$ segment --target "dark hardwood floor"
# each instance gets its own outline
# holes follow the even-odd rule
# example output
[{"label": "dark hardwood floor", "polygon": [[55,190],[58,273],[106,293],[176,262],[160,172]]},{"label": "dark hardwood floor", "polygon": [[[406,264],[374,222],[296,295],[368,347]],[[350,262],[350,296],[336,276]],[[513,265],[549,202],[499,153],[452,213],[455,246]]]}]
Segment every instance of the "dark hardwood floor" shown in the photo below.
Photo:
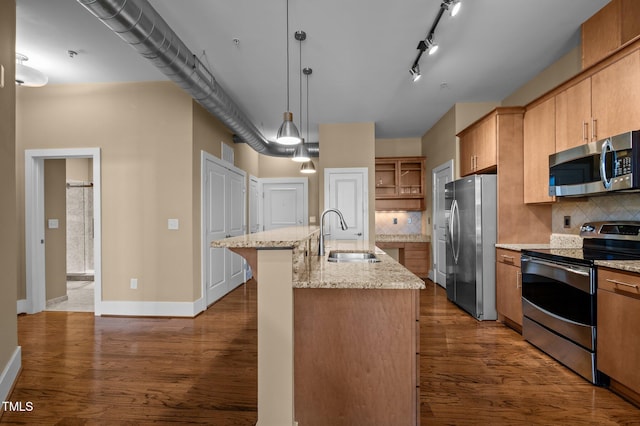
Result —
[{"label": "dark hardwood floor", "polygon": [[[5,412],[0,419],[1,424],[55,425],[122,424],[166,424],[253,425],[256,421],[257,370],[256,337],[256,284],[250,282],[234,291],[195,319],[93,317],[91,313],[46,312],[19,317],[19,342],[23,351],[23,369],[10,398],[11,402],[34,403],[31,412]],[[423,425],[579,425],[621,425],[640,424],[640,410],[605,389],[593,386],[524,341],[520,335],[497,322],[478,322],[447,301],[444,290],[428,281],[426,290],[421,292],[421,416]]]}]

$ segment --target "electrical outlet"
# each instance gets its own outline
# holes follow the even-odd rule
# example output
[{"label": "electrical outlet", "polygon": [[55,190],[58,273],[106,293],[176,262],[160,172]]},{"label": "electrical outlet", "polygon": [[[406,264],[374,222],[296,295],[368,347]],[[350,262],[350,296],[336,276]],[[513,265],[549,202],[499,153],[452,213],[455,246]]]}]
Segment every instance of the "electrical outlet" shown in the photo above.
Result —
[{"label": "electrical outlet", "polygon": [[571,226],[571,216],[564,216],[564,228],[570,228]]},{"label": "electrical outlet", "polygon": [[393,218],[393,224],[397,224],[398,223],[398,219],[397,218]]},{"label": "electrical outlet", "polygon": [[413,223],[412,222],[412,218],[410,217],[408,217],[407,222],[409,224]]},{"label": "electrical outlet", "polygon": [[131,278],[130,283],[130,288],[133,289],[137,289],[138,287],[138,279],[136,278]]}]

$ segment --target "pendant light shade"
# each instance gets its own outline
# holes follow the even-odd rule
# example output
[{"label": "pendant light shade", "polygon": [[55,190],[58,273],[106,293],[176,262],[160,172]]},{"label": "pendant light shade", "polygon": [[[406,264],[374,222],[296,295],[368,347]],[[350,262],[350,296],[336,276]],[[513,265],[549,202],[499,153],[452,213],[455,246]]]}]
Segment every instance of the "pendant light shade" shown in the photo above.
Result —
[{"label": "pendant light shade", "polygon": [[279,129],[278,130],[276,140],[279,143],[285,145],[294,145],[299,144],[301,140],[299,134],[298,130],[293,122],[293,114],[290,112],[284,112],[284,120]]},{"label": "pendant light shade", "polygon": [[278,130],[276,137],[276,142],[285,145],[294,145],[300,143],[300,135],[293,121],[293,115],[290,111],[289,104],[289,1],[287,0],[286,3],[286,75],[287,97],[287,110],[284,114],[284,118],[283,122]]},{"label": "pendant light shade", "polygon": [[301,173],[310,174],[316,173],[315,165],[314,164],[312,160],[309,161],[304,163],[302,163],[300,171]]},{"label": "pendant light shade", "polygon": [[300,143],[296,148],[293,155],[292,160],[296,162],[307,162],[311,160],[311,158],[308,150],[304,142],[304,138],[302,138]]}]

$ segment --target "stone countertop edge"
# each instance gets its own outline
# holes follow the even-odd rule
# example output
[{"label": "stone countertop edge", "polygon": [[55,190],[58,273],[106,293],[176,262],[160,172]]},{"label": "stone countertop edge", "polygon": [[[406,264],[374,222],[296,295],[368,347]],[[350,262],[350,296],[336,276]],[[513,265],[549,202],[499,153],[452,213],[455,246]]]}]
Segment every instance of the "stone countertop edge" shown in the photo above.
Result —
[{"label": "stone countertop edge", "polygon": [[424,234],[375,234],[375,242],[393,243],[398,242],[418,242],[418,243],[431,241],[431,236]]},{"label": "stone countertop edge", "polygon": [[541,249],[547,249],[551,248],[551,245],[542,243],[534,244],[536,243],[530,244],[526,244],[504,243],[498,243],[494,245],[497,248],[506,249],[514,251],[530,250]]},{"label": "stone countertop edge", "polygon": [[313,238],[315,234],[319,234],[319,228],[316,226],[301,226],[297,227],[282,228],[273,230],[237,236],[211,242],[211,247],[244,248],[294,248],[304,243]]},{"label": "stone countertop edge", "polygon": [[640,273],[640,261],[636,260],[620,260],[616,261],[612,260],[596,260],[594,265],[598,266],[630,272],[635,273]]}]

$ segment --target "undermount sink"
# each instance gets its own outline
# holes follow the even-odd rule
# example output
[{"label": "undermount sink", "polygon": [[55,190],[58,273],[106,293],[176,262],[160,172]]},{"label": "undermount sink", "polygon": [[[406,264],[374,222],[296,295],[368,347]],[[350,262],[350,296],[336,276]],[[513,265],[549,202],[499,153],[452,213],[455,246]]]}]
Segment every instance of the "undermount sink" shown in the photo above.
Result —
[{"label": "undermount sink", "polygon": [[376,263],[381,261],[374,253],[366,252],[352,252],[334,251],[330,251],[327,261],[332,262],[349,262],[372,263]]}]

